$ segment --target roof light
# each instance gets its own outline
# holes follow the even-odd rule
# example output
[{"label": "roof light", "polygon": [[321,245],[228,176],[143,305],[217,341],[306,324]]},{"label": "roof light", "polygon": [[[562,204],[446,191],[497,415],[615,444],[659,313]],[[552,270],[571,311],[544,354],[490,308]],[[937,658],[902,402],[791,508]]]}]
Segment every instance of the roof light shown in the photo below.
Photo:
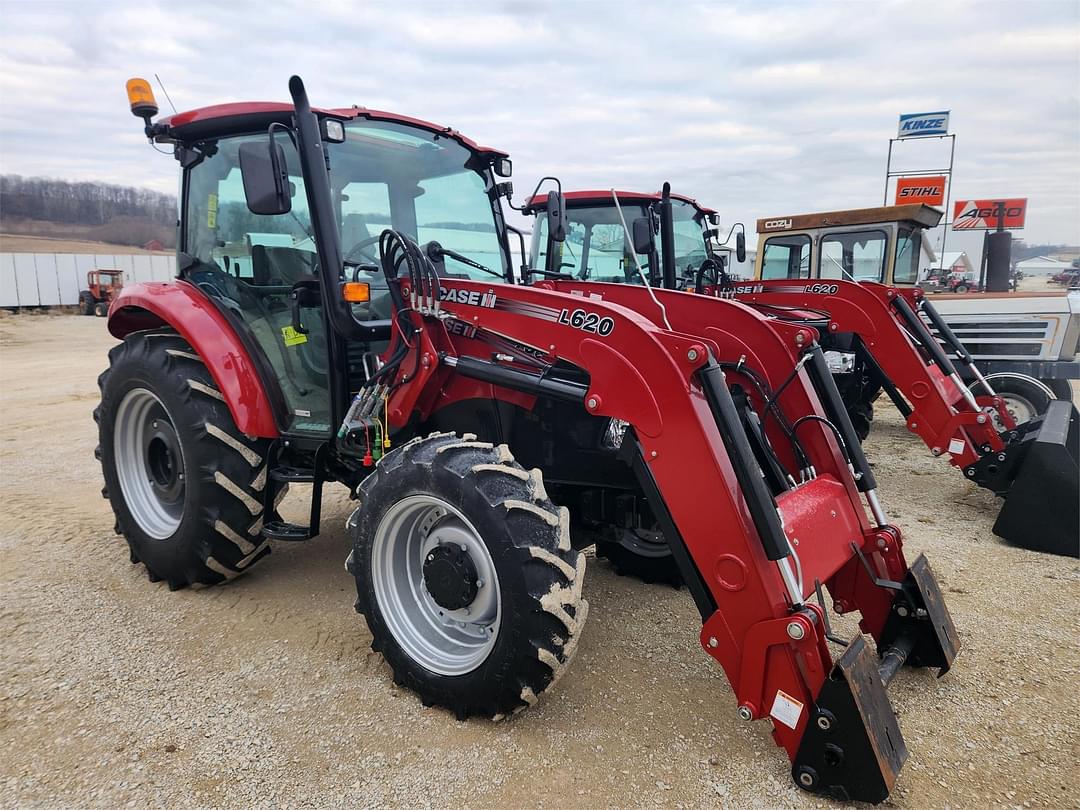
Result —
[{"label": "roof light", "polygon": [[128,80],[126,84],[126,89],[129,102],[133,115],[148,120],[158,113],[158,107],[151,88],[149,82],[141,78],[135,77]]},{"label": "roof light", "polygon": [[370,301],[370,287],[368,283],[364,282],[344,282],[341,287],[343,299],[349,303],[366,303]]}]

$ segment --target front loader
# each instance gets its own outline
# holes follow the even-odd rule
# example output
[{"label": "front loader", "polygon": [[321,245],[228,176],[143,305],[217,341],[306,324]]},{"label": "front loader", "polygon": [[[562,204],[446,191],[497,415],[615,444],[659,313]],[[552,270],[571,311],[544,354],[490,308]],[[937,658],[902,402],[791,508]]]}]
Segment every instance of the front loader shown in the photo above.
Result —
[{"label": "front loader", "polygon": [[[935,457],[946,456],[970,480],[1006,499],[993,530],[1011,543],[1029,549],[1077,557],[1080,544],[1080,477],[1078,473],[1080,419],[1071,403],[1054,399],[1043,412],[1020,423],[980,372],[971,355],[919,289],[853,280],[860,269],[850,249],[838,256],[837,267],[847,265],[849,278],[820,278],[801,265],[810,256],[792,244],[780,278],[741,282],[728,279],[724,261],[711,249],[709,226],[716,224],[714,211],[666,190],[660,194],[601,191],[569,192],[564,226],[573,237],[563,245],[547,245],[546,208],[535,198],[525,207],[537,215],[532,261],[591,285],[605,300],[628,284],[652,284],[750,304],[771,319],[814,327],[835,371],[837,358],[852,365],[837,376],[854,395],[844,401],[861,440],[869,424],[860,406],[869,399],[863,389],[883,390]],[[915,211],[905,219],[908,240],[925,212]],[[640,549],[624,542],[620,552],[606,552],[619,562]],[[638,570],[666,570],[637,555]],[[953,358],[978,385],[965,387]],[[876,262],[884,268],[882,252]]]},{"label": "front loader", "polygon": [[[877,501],[874,481],[810,327],[774,321],[739,303],[629,286],[620,300],[600,300],[554,273],[533,287],[515,284],[497,177],[510,175],[509,156],[435,124],[361,107],[312,110],[300,78],[292,78],[292,104],[244,103],[204,108],[158,120],[148,84],[129,82],[129,96],[149,138],[172,147],[182,169],[183,197],[176,281],[128,286],[110,310],[109,329],[123,341],[111,352],[97,411],[106,491],[134,561],[171,587],[221,583],[249,570],[278,541],[303,541],[319,533],[321,488],[332,481],[347,485],[360,502],[346,524],[354,545],[345,565],[357,582],[357,608],[398,682],[459,717],[499,717],[524,710],[561,677],[578,646],[589,608],[582,591],[589,526],[644,526],[663,533],[702,618],[701,645],[726,671],[741,719],[770,719],[774,740],[789,753],[793,780],[804,790],[841,799],[880,802],[889,795],[907,753],[886,689],[904,664],[949,669],[960,643],[925,556],[906,564],[899,530],[888,523]],[[276,511],[285,485],[312,483],[309,524],[287,524]],[[846,641],[832,633],[830,614],[858,612],[860,632]]]}]

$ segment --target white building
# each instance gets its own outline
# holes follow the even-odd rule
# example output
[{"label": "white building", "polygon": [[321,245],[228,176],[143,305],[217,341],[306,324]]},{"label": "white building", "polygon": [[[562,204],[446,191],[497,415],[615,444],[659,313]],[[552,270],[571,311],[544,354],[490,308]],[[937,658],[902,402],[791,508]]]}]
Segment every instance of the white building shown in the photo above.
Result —
[{"label": "white building", "polygon": [[1051,276],[1064,271],[1070,269],[1070,263],[1049,257],[1045,256],[1037,256],[1016,263],[1016,268],[1024,273],[1025,276]]}]

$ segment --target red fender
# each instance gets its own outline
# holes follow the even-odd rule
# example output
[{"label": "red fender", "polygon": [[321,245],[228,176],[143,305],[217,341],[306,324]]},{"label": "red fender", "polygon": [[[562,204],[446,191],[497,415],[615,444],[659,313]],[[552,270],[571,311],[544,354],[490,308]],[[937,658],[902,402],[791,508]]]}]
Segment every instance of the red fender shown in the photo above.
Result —
[{"label": "red fender", "polygon": [[187,282],[176,281],[167,283],[153,282],[125,286],[111,306],[108,321],[109,333],[120,339],[133,332],[167,326],[176,330],[194,348],[209,370],[239,430],[249,436],[276,438],[279,434],[274,418],[274,412],[252,359],[231,324],[203,293]]}]

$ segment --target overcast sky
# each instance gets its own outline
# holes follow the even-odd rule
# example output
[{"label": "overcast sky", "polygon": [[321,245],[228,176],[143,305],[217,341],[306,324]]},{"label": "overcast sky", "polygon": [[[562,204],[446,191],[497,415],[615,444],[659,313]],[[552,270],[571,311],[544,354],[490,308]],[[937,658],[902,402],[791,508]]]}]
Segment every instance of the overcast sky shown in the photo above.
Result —
[{"label": "overcast sky", "polygon": [[[316,105],[385,108],[445,124],[513,154],[518,198],[543,174],[556,173],[568,189],[586,187],[656,190],[663,181],[719,209],[727,223],[765,216],[881,204],[886,152],[900,113],[951,109],[951,131],[957,134],[954,197],[1029,196],[1027,241],[1080,242],[1080,2],[826,2],[715,4],[608,2],[271,2],[68,2],[0,0],[0,170],[6,173],[98,180],[174,191],[177,165],[147,146],[125,103],[124,80],[159,73],[179,110],[234,100],[286,100],[289,74],[301,74]],[[934,166],[938,141],[903,145],[902,160]]]}]

